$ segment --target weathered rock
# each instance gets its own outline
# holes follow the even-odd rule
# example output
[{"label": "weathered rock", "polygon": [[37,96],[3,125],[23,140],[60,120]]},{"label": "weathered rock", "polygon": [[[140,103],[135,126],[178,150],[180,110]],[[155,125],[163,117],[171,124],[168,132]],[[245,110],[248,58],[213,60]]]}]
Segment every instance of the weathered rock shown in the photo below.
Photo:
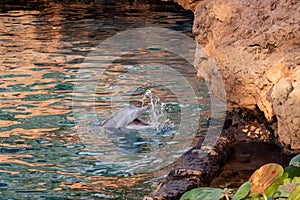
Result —
[{"label": "weathered rock", "polygon": [[184,9],[195,11],[196,7],[200,1],[203,1],[201,0],[174,0],[174,2],[176,2],[181,5]]},{"label": "weathered rock", "polygon": [[[222,76],[222,81],[211,66],[211,61],[207,59],[201,50],[196,51],[195,64],[198,69],[198,75],[214,85],[211,89],[215,95],[222,94],[219,90],[223,80],[225,84],[229,109],[222,135],[214,148],[207,156],[199,158],[197,153],[202,142],[185,154],[173,165],[173,169],[168,175],[149,196],[143,200],[152,200],[179,199],[184,192],[195,187],[208,186],[213,178],[220,172],[222,166],[230,155],[232,144],[236,141],[271,141],[274,136],[278,136],[279,141],[289,149],[300,150],[300,49],[300,0],[259,0],[255,1],[241,0],[174,0],[185,8],[193,11],[195,16],[193,31],[196,36],[196,42],[205,49],[207,54],[214,62]],[[252,159],[252,155],[240,158],[240,162],[247,162]]]},{"label": "weathered rock", "polygon": [[[227,115],[222,133],[212,151],[204,156],[199,156],[201,144],[203,140],[200,138],[196,146],[185,154],[173,164],[172,169],[165,179],[157,186],[156,190],[152,192],[149,196],[145,197],[144,200],[174,200],[179,199],[184,192],[193,188],[203,186],[209,186],[214,178],[218,176],[227,160],[228,160],[232,153],[232,146],[238,141],[248,142],[251,141],[257,141],[270,142],[272,130],[268,125],[267,121],[263,115],[262,112],[256,109],[252,111],[246,109],[242,109],[235,109]],[[268,159],[264,159],[264,162],[268,162]]]},{"label": "weathered rock", "polygon": [[213,149],[206,156],[201,156],[201,151],[200,149],[202,141],[200,141],[198,145],[183,155],[172,167],[172,169],[166,178],[157,186],[156,190],[149,195],[142,200],[175,200],[180,198],[184,192],[193,188],[201,186],[208,186],[211,180],[219,173],[221,168],[224,164],[228,158],[230,154],[231,145],[235,142],[234,132],[227,130],[222,133],[217,143]]},{"label": "weathered rock", "polygon": [[274,112],[276,113],[278,122],[278,131],[281,135],[280,136],[283,142],[290,145],[292,149],[299,149],[300,147],[300,88],[300,82],[295,82],[290,78],[283,78],[276,84],[274,86],[271,93],[271,98],[273,101]]},{"label": "weathered rock", "polygon": [[[207,53],[214,61],[223,78],[226,88],[228,104],[229,108],[242,107],[251,109],[258,107],[270,122],[277,119],[278,122],[275,128],[279,140],[285,146],[294,150],[300,150],[300,97],[299,93],[300,55],[300,0],[259,0],[255,1],[241,0],[174,0],[185,8],[193,10],[195,16],[193,30],[196,36],[197,43],[203,47]],[[198,67],[198,74],[210,82],[215,82],[214,77],[214,72],[210,70],[209,65],[205,64],[202,56],[197,52],[195,65]],[[217,86],[211,89],[218,96],[218,88],[222,88]]]}]

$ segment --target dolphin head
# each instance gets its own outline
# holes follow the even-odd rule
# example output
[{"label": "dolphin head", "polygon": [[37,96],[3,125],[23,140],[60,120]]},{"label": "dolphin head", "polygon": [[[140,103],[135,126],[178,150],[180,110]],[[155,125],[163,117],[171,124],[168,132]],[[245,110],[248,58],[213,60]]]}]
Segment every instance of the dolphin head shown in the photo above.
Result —
[{"label": "dolphin head", "polygon": [[125,128],[129,125],[133,123],[134,123],[141,126],[149,125],[148,124],[137,118],[143,113],[144,113],[147,108],[147,106],[146,106],[139,108],[135,106],[131,105],[130,105],[126,107],[117,112],[107,119],[100,125],[104,127],[121,128]]}]

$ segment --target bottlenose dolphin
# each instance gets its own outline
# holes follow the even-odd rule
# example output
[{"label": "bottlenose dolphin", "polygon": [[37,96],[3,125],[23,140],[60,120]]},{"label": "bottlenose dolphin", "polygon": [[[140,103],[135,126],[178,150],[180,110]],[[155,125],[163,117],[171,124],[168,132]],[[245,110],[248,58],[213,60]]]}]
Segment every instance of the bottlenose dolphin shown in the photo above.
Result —
[{"label": "bottlenose dolphin", "polygon": [[107,119],[101,124],[102,127],[107,128],[121,128],[134,129],[138,129],[141,127],[146,127],[150,125],[146,122],[140,119],[138,119],[139,116],[144,113],[147,108],[147,106],[146,106],[139,108],[133,105],[130,105],[126,107],[117,112]]},{"label": "bottlenose dolphin", "polygon": [[[112,140],[114,144],[122,150],[122,151],[138,153],[143,152],[148,152],[150,147],[154,144],[151,143],[157,143],[157,139],[154,138],[159,134],[163,134],[166,132],[174,130],[174,125],[170,124],[166,124],[157,132],[158,130],[155,124],[148,123],[138,118],[142,114],[147,110],[147,106],[139,108],[133,105],[129,105],[115,113],[104,121],[101,125]],[[143,135],[145,130],[150,130],[146,132],[148,136],[145,139]],[[153,135],[154,139],[149,139],[148,133]]]}]

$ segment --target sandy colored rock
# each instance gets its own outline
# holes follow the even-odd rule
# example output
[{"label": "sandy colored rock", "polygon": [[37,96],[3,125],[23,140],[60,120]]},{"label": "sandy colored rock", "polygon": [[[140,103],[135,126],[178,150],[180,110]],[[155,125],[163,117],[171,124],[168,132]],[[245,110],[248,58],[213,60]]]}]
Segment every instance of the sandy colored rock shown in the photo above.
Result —
[{"label": "sandy colored rock", "polygon": [[278,121],[278,134],[279,132],[283,143],[287,145],[290,145],[292,149],[300,149],[300,97],[300,82],[292,82],[292,78],[286,78],[280,80],[274,87],[272,91],[271,96],[273,100],[274,108],[274,112],[276,113]]},{"label": "sandy colored rock", "polygon": [[[300,105],[299,85],[300,79],[300,1],[296,0],[260,0],[256,1],[240,0],[174,0],[185,8],[194,11],[195,18],[193,28],[196,38],[197,43],[203,47],[208,55],[212,58],[220,73],[225,84],[228,103],[229,108],[242,107],[253,109],[257,107],[264,112],[266,118],[270,121],[277,122],[277,127],[275,131],[278,135],[281,142],[288,147],[300,150],[300,129],[299,131]],[[215,85],[212,89],[217,96],[220,92],[218,90],[221,80],[215,77],[215,73],[210,68],[209,63],[203,59],[203,55],[199,51],[196,55],[195,63],[198,68],[198,75],[204,78]]]}]

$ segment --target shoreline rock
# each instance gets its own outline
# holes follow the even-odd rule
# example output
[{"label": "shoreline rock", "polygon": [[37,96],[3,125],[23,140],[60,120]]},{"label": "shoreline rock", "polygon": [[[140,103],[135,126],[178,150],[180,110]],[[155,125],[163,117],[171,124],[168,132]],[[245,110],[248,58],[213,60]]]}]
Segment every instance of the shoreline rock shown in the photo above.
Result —
[{"label": "shoreline rock", "polygon": [[[197,143],[194,148],[187,152],[172,165],[172,168],[167,177],[162,180],[153,192],[144,198],[144,200],[172,200],[179,199],[184,192],[197,187],[204,186],[210,186],[212,181],[217,178],[222,171],[225,164],[233,154],[233,146],[239,142],[243,142],[247,143],[256,142],[274,146],[275,139],[272,128],[269,125],[263,113],[257,109],[252,110],[237,108],[228,113],[226,118],[224,127],[217,143],[206,157],[200,157],[199,152],[204,138],[199,137]],[[223,183],[219,181],[220,187]],[[268,162],[268,160],[264,160],[264,162]]]},{"label": "shoreline rock", "polygon": [[[257,107],[263,112],[266,118],[271,124],[276,123],[274,130],[279,142],[283,145],[286,150],[300,150],[300,30],[300,2],[296,0],[260,0],[253,2],[242,0],[173,0],[185,8],[193,11],[195,15],[193,29],[197,44],[203,46],[209,57],[213,59],[218,69],[222,76],[226,89],[229,110],[239,107],[253,109]],[[198,69],[198,75],[204,78],[208,82],[213,81],[214,74],[209,67],[203,67],[203,61],[202,56],[196,53],[195,58],[195,64]],[[219,87],[214,87],[212,92],[217,96]]]},{"label": "shoreline rock", "polygon": [[[193,30],[197,44],[203,47],[208,55],[214,62],[222,76],[227,94],[228,110],[224,127],[220,138],[216,145],[206,157],[198,158],[197,153],[201,145],[201,137],[195,147],[185,154],[172,166],[172,170],[150,195],[143,200],[155,200],[178,199],[186,191],[199,186],[209,186],[212,180],[221,172],[222,168],[232,153],[234,143],[238,141],[248,142],[259,141],[278,145],[288,153],[295,153],[300,151],[300,15],[300,2],[296,0],[260,0],[253,2],[242,0],[173,0],[183,7],[194,12],[194,19]],[[195,54],[195,65],[198,69],[198,75],[208,82],[217,81],[214,74],[199,51]],[[211,92],[217,95],[221,87],[215,86]],[[219,83],[214,82],[214,86]]]}]

